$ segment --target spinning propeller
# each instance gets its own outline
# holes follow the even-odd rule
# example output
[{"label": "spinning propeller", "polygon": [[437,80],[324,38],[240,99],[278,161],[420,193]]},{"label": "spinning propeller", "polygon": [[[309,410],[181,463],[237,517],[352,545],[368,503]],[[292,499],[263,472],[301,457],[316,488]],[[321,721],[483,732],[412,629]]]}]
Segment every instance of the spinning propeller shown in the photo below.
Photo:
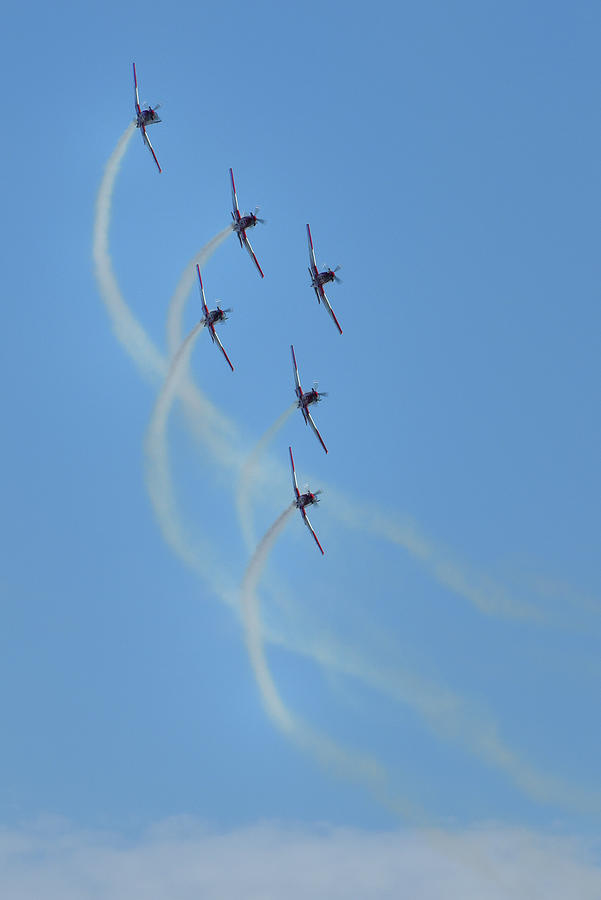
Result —
[{"label": "spinning propeller", "polygon": [[[302,493],[305,494],[312,494],[315,499],[317,496],[323,492],[321,488],[314,491],[311,491],[309,483],[305,483]],[[316,498],[314,502],[319,502]]]}]

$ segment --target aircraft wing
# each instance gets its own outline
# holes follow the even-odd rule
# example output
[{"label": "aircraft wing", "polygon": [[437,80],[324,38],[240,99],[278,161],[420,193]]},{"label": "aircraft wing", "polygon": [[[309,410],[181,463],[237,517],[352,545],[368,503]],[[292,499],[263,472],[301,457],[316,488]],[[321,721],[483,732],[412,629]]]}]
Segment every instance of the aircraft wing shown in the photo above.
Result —
[{"label": "aircraft wing", "polygon": [[134,100],[135,104],[136,114],[139,115],[141,111],[139,100],[137,80],[135,61],[133,64],[134,88]]},{"label": "aircraft wing", "polygon": [[318,271],[316,263],[314,250],[310,228],[309,224],[307,224],[308,245],[309,249],[310,264],[313,272],[313,274],[317,275]]},{"label": "aircraft wing", "polygon": [[305,410],[306,417],[305,421],[309,424],[314,432],[325,452],[327,455],[328,451],[327,448],[316,426],[308,409]]},{"label": "aircraft wing", "polygon": [[[312,281],[312,285],[315,292],[318,303],[321,303],[323,288],[320,284],[319,286],[315,281]],[[309,267],[308,271],[313,279],[312,271]]]},{"label": "aircraft wing", "polygon": [[293,487],[295,494],[296,499],[298,499],[300,495],[297,482],[294,464],[292,452],[291,447],[289,447],[291,466],[292,473]]},{"label": "aircraft wing", "polygon": [[206,302],[203,284],[199,266],[197,263],[196,267],[199,281],[201,297],[201,302],[204,314],[208,322],[209,311]]},{"label": "aircraft wing", "polygon": [[244,230],[240,236],[242,241],[244,245],[248,251],[256,266],[262,278],[264,277],[264,274],[257,259],[255,254],[249,241]]},{"label": "aircraft wing", "polygon": [[149,138],[147,134],[145,126],[141,124],[141,130],[144,141],[150,151],[157,166],[159,173],[163,172],[159,163]]},{"label": "aircraft wing", "polygon": [[321,286],[321,294],[323,303],[341,335],[343,334],[343,332],[331,306],[323,289]]},{"label": "aircraft wing", "polygon": [[302,397],[302,390],[299,377],[298,369],[295,356],[293,345],[291,345],[292,358],[293,362],[293,366],[297,397],[298,396],[300,400]]},{"label": "aircraft wing", "polygon": [[234,179],[232,167],[229,170],[231,180],[232,200],[233,207],[234,217],[236,221],[240,218],[240,213],[238,205],[237,197]]},{"label": "aircraft wing", "polygon": [[311,524],[304,508],[300,509],[303,519],[305,523],[312,535],[319,549],[323,555],[325,555],[322,547],[313,528]]},{"label": "aircraft wing", "polygon": [[208,327],[210,327],[211,334],[213,338],[217,343],[233,373],[234,368],[220,340],[213,325]]}]

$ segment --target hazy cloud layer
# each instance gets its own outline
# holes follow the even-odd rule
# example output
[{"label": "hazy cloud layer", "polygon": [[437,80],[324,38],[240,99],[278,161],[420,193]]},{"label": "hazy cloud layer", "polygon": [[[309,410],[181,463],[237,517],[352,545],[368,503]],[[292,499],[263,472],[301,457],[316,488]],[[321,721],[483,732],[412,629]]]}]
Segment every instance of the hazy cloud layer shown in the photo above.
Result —
[{"label": "hazy cloud layer", "polygon": [[0,830],[0,882],[3,896],[12,900],[184,900],[307,900],[352,900],[394,900],[403,896],[412,900],[514,900],[563,900],[567,897],[589,900],[601,898],[601,871],[594,847],[584,840],[549,836],[521,829],[486,826],[454,834],[429,831],[375,833],[325,827],[293,828],[266,823],[217,834],[192,821],[183,819],[164,822],[133,842],[115,834],[78,831],[50,820],[21,828]]}]

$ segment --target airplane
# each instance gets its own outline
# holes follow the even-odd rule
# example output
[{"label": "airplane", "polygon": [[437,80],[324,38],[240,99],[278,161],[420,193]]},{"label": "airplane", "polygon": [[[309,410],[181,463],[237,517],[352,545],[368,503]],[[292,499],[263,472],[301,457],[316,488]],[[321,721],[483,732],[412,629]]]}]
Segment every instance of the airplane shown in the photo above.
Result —
[{"label": "airplane", "polygon": [[239,239],[241,247],[245,246],[253,260],[261,276],[264,277],[264,274],[255,255],[250,243],[246,235],[246,229],[255,226],[257,222],[264,223],[265,220],[258,218],[256,214],[260,208],[256,207],[254,213],[242,216],[239,210],[232,167],[229,170],[231,181],[233,212],[232,210],[233,228]]},{"label": "airplane", "polygon": [[144,142],[150,151],[160,174],[162,170],[146,131],[148,125],[154,124],[162,121],[159,117],[156,112],[160,105],[158,103],[154,108],[150,107],[142,109],[139,101],[138,88],[135,63],[133,63],[133,68],[135,95],[135,99],[136,127],[141,129],[141,134]]},{"label": "airplane", "polygon": [[306,424],[309,424],[317,437],[327,455],[328,451],[327,448],[314,422],[308,409],[310,404],[319,402],[323,396],[327,396],[327,392],[317,392],[317,382],[314,383],[314,387],[309,391],[303,392],[300,382],[293,344],[291,346],[295,383],[295,390],[298,400],[297,406],[301,409]]},{"label": "airplane", "polygon": [[208,328],[212,341],[217,343],[226,360],[232,371],[235,370],[215,330],[215,325],[217,322],[224,321],[228,318],[226,313],[231,312],[231,309],[221,309],[218,303],[216,309],[209,311],[206,301],[199,265],[196,265],[199,280],[202,306],[204,314],[202,321],[204,325]]},{"label": "airplane", "polygon": [[336,273],[341,268],[338,266],[334,269],[329,269],[319,272],[316,263],[314,250],[310,228],[308,223],[307,228],[310,263],[309,270],[312,286],[315,291],[318,301],[323,303],[334,322],[340,334],[342,335],[342,329],[327,298],[323,285],[332,281],[341,282]]},{"label": "airplane", "polygon": [[310,531],[320,551],[324,556],[324,551],[310,522],[306,513],[306,506],[318,503],[317,495],[321,493],[320,490],[313,492],[308,491],[302,494],[299,491],[296,476],[291,446],[289,448],[293,485],[295,496],[294,504],[299,510],[305,523]]}]

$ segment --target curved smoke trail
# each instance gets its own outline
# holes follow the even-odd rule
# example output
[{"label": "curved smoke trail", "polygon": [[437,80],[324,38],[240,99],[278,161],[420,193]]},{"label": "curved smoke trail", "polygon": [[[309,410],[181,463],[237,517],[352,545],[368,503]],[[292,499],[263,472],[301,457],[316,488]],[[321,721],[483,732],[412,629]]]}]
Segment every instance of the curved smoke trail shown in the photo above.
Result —
[{"label": "curved smoke trail", "polygon": [[202,268],[218,248],[232,232],[234,226],[230,224],[215,236],[206,244],[201,249],[190,261],[183,271],[169,304],[167,316],[167,345],[170,358],[177,352],[182,340],[182,319],[186,300],[191,290],[195,280],[197,263]]},{"label": "curved smoke trail", "polygon": [[259,543],[247,567],[241,586],[241,602],[246,644],[252,668],[266,712],[275,725],[302,749],[310,753],[323,765],[352,780],[367,784],[380,802],[385,806],[400,814],[421,818],[422,814],[406,801],[393,796],[388,787],[388,780],[384,768],[374,760],[366,756],[351,752],[335,743],[332,739],[318,733],[289,711],[279,694],[270,672],[264,652],[259,604],[257,596],[257,586],[266,563],[276,541],[286,526],[295,508],[294,502],[280,514]]},{"label": "curved smoke trail", "polygon": [[[515,600],[505,588],[470,568],[467,564],[458,562],[453,556],[424,535],[408,517],[402,520],[386,514],[374,506],[356,499],[350,500],[346,494],[321,482],[322,487],[332,502],[328,504],[328,512],[345,527],[381,538],[401,548],[426,569],[441,586],[466,600],[481,613],[531,621],[543,621],[543,614],[535,605]],[[236,490],[236,505],[239,524],[248,548],[254,547],[255,541],[251,504],[253,497],[264,484],[288,478],[283,464],[270,460],[262,464],[262,458],[275,436],[296,406],[295,401],[263,434],[240,467]]]},{"label": "curved smoke trail", "polygon": [[[111,203],[115,180],[135,127],[131,124],[120,138],[106,165],[97,197],[93,236],[93,255],[98,286],[117,338],[145,376],[155,381],[164,379],[168,371],[167,362],[125,303],[113,272],[108,246]],[[436,685],[425,685],[425,698],[420,680],[412,674],[381,669],[354,653],[351,660],[345,656],[347,649],[333,641],[327,654],[322,643],[269,632],[270,641],[373,686],[412,706],[426,719],[434,730],[453,740],[453,736],[447,733],[447,708],[457,711],[467,707],[463,699]],[[208,449],[217,463],[227,468],[240,469],[246,456],[238,429],[183,373],[176,389],[182,399],[192,433],[201,445]],[[528,794],[539,800],[557,797],[557,787],[565,787],[556,779],[546,779],[542,785],[537,773],[516,757],[502,741],[488,719],[482,721],[479,711],[467,709],[473,724],[458,742],[489,764],[505,772]],[[366,511],[376,533],[394,540],[423,562],[432,573],[439,561],[439,574],[452,575],[449,586],[478,606],[488,607],[487,612],[505,614],[506,595],[490,597],[487,585],[471,584],[457,563],[451,563],[448,554],[438,561],[429,544],[411,523],[399,536],[393,530],[401,527],[393,519],[377,522],[375,509]],[[185,539],[179,552],[206,579],[220,599],[231,605],[235,591],[233,586],[216,584],[218,566],[202,572]],[[332,508],[347,525],[365,530],[362,511],[337,492],[328,490],[334,501]],[[284,479],[283,466],[275,465],[261,475]],[[183,529],[179,526],[170,537],[183,537]],[[174,501],[168,505],[171,513],[177,513]],[[464,715],[458,715],[459,730]],[[598,809],[599,801],[595,796],[594,801]]]},{"label": "curved smoke trail", "polygon": [[276,540],[284,529],[295,507],[292,503],[276,520],[260,542],[246,570],[241,587],[241,604],[246,643],[252,667],[266,711],[279,728],[287,734],[292,735],[296,727],[294,719],[279,696],[268,667],[263,648],[259,608],[256,598],[256,587],[268,557]]},{"label": "curved smoke trail", "polygon": [[[120,169],[123,158],[135,129],[135,123],[131,123],[119,139],[105,167],[97,197],[93,233],[93,250],[94,270],[100,294],[108,313],[116,337],[145,377],[155,383],[164,380],[168,371],[168,362],[130,310],[121,292],[113,270],[108,241],[112,199],[115,181]],[[236,428],[185,375],[184,371],[179,381],[179,393],[184,401],[190,428],[201,445],[207,446],[215,458],[229,467],[237,467],[242,455],[233,451],[233,446],[239,439]],[[199,251],[197,257],[206,260],[216,248],[215,241],[228,235],[230,228],[221,232]]]},{"label": "curved smoke trail", "polygon": [[251,488],[261,456],[267,447],[297,407],[296,399],[265,432],[241,466],[238,474],[236,490],[236,504],[239,522],[247,549],[252,550],[256,543],[256,539],[252,517],[250,498]]},{"label": "curved smoke trail", "polygon": [[[516,604],[504,590],[490,581],[470,572],[447,554],[440,552],[412,525],[402,525],[374,511],[362,510],[348,502],[345,497],[333,490],[332,495],[338,495],[332,509],[346,525],[373,533],[397,544],[425,565],[440,583],[488,614],[513,615],[517,617],[535,617],[531,607]],[[154,381],[165,379],[168,367],[167,362],[128,307],[121,293],[113,271],[108,245],[111,203],[115,180],[129,142],[135,130],[135,124],[131,123],[120,138],[107,163],[98,193],[93,235],[93,255],[98,285],[118,339],[146,377]],[[185,370],[180,380],[179,390],[189,424],[195,436],[219,464],[240,471],[246,458],[237,428],[191,381]],[[193,261],[184,270],[170,304],[169,325],[170,343],[181,333],[181,319],[184,303],[194,278]],[[248,541],[252,531],[249,503],[250,486],[246,479],[242,497],[238,496],[238,511],[243,531]],[[232,230],[230,225],[207,243],[195,257],[205,262]],[[269,441],[266,434],[252,454],[254,472],[257,472],[259,457]],[[274,472],[271,466],[269,475],[273,479]],[[170,347],[171,354],[178,349]]]},{"label": "curved smoke trail", "polygon": [[114,185],[126,151],[135,130],[135,123],[132,122],[119,139],[115,148],[106,165],[97,196],[96,209],[93,231],[93,256],[96,277],[102,298],[108,310],[117,339],[123,344],[144,376],[149,379],[156,380],[167,374],[165,361],[140,324],[132,314],[122,295],[113,270],[108,241],[111,208]]},{"label": "curved smoke trail", "polygon": [[180,559],[207,582],[222,601],[233,608],[237,608],[235,583],[228,581],[229,568],[225,559],[220,559],[220,550],[204,536],[198,543],[192,541],[181,521],[172,481],[168,452],[167,431],[169,416],[184,377],[194,344],[205,323],[200,320],[184,340],[172,361],[169,371],[156,401],[147,430],[144,443],[146,463],[146,484],[156,518],[166,543]]}]

